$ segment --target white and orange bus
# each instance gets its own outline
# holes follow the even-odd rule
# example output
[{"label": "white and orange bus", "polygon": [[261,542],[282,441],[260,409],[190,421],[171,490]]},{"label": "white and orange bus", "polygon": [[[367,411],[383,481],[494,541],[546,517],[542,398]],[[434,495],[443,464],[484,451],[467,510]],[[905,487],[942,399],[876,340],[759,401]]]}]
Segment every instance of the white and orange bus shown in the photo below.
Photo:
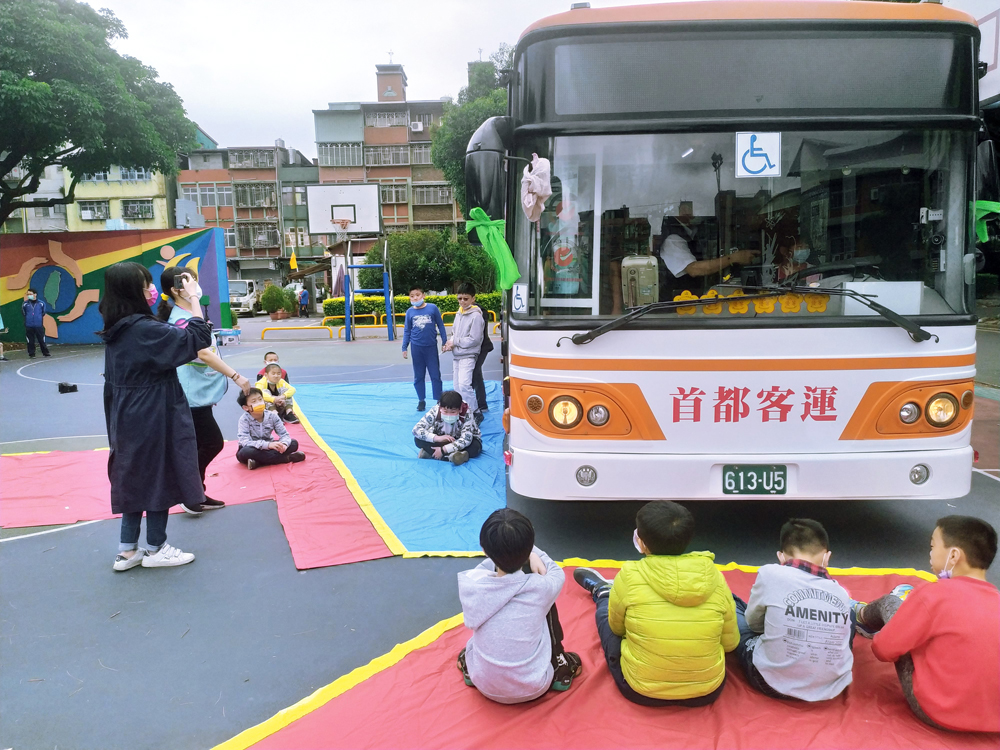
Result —
[{"label": "white and orange bus", "polygon": [[[602,9],[578,7],[530,25],[516,47],[507,116],[488,120],[470,141],[466,164],[468,203],[506,221],[506,236],[522,275],[505,300],[508,489],[525,496],[550,500],[723,499],[749,495],[794,499],[954,498],[969,492],[975,358],[973,203],[978,151],[982,154],[977,93],[979,32],[972,17],[935,3],[707,1]],[[535,154],[550,161],[552,193],[536,223],[520,207],[521,170]]]}]

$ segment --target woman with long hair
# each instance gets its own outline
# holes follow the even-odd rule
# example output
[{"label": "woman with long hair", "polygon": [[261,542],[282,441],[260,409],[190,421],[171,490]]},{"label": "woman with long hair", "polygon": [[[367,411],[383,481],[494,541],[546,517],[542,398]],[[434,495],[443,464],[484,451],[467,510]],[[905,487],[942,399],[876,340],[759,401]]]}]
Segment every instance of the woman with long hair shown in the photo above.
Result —
[{"label": "woman with long hair", "polygon": [[[192,562],[195,556],[165,543],[169,508],[179,503],[198,505],[204,495],[197,478],[198,454],[191,412],[175,370],[196,357],[199,351],[211,345],[212,334],[199,309],[180,327],[157,320],[150,309],[159,296],[148,269],[136,262],[120,262],[106,269],[104,291],[99,307],[105,327],[100,334],[105,343],[104,401],[110,451],[108,467],[112,512],[122,513],[119,553],[112,567],[118,572],[140,565],[147,567],[177,566]],[[137,548],[143,512],[146,516],[146,549]],[[184,292],[192,297],[196,291],[195,282],[189,278]]]},{"label": "woman with long hair", "polygon": [[[223,435],[214,417],[213,407],[224,397],[230,379],[246,393],[250,390],[251,382],[224,362],[219,354],[214,332],[211,345],[199,351],[195,359],[177,368],[177,375],[191,409],[197,445],[198,464],[203,490],[207,467],[222,450],[224,443]],[[160,280],[162,292],[157,312],[159,319],[179,326],[201,311],[201,294],[197,272],[188,268],[174,266],[163,269]],[[188,514],[199,515],[204,511],[224,507],[224,502],[204,495],[199,504],[192,506],[185,504],[184,509]],[[188,296],[184,284],[191,278],[195,283],[194,296]]]}]

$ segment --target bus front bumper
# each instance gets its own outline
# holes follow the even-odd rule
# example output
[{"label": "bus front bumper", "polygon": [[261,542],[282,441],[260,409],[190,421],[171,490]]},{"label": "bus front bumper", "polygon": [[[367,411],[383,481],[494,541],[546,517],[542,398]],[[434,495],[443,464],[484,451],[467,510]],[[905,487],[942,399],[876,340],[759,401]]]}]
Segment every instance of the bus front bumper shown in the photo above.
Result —
[{"label": "bus front bumper", "polygon": [[[889,499],[951,499],[964,496],[970,491],[974,449],[967,447],[945,450],[830,454],[712,455],[575,453],[551,453],[513,448],[508,485],[515,492],[526,497],[553,500],[665,500]],[[784,465],[787,470],[787,486],[784,494],[724,494],[723,489],[723,467],[727,465],[754,465]],[[911,469],[918,465],[926,466],[930,476],[921,485],[910,480]],[[587,482],[594,476],[584,467],[590,467],[597,477],[586,487],[577,479],[578,474]]]}]

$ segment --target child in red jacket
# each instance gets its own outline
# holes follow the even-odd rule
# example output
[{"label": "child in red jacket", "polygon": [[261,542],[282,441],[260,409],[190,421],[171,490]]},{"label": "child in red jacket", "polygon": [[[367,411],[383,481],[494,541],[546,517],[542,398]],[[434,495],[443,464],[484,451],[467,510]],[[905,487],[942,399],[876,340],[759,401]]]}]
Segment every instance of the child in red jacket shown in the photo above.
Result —
[{"label": "child in red jacket", "polygon": [[897,596],[888,595],[857,609],[859,623],[863,628],[877,632],[871,647],[878,660],[894,662],[906,700],[915,715],[930,726],[958,731],[1000,732],[1000,591],[986,580],[986,573],[997,552],[997,533],[991,525],[978,518],[954,515],[939,519],[931,537],[930,564],[940,581],[916,588],[901,602]]}]

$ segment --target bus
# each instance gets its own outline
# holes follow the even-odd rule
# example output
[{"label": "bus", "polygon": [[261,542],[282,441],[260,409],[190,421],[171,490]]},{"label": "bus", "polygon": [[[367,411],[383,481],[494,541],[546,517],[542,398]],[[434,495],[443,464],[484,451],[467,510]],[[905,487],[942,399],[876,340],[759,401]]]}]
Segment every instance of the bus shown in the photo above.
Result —
[{"label": "bus", "polygon": [[[747,496],[780,499],[936,499],[960,497],[970,491],[976,350],[974,203],[977,192],[999,196],[993,147],[982,131],[978,99],[980,33],[972,16],[942,5],[852,1],[772,2],[706,0],[601,9],[582,4],[528,26],[515,48],[507,115],[486,121],[470,140],[465,163],[468,204],[505,221],[506,239],[522,276],[505,295],[505,448],[509,491],[532,498],[554,500],[721,500]],[[550,163],[550,194],[533,222],[522,205],[521,182],[536,156]]]}]

